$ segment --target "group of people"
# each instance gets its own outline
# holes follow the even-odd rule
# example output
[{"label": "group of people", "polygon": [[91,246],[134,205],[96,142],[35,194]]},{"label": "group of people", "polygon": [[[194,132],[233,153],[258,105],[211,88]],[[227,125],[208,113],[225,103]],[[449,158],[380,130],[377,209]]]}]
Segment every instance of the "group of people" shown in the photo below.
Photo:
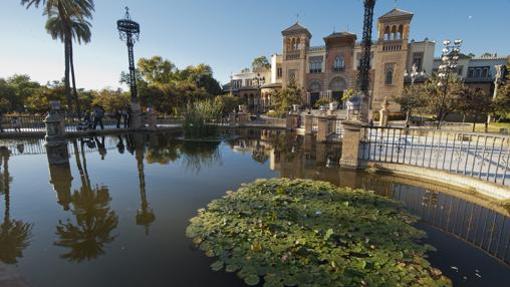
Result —
[{"label": "group of people", "polygon": [[[93,107],[91,112],[86,114],[82,123],[80,123],[79,130],[90,130],[88,129],[96,130],[98,126],[104,131],[104,125],[103,120],[105,116],[105,110],[101,106],[97,105]],[[116,127],[119,128],[123,127],[124,128],[128,128],[129,124],[129,119],[130,115],[127,109],[117,109],[113,115],[116,120]]]}]

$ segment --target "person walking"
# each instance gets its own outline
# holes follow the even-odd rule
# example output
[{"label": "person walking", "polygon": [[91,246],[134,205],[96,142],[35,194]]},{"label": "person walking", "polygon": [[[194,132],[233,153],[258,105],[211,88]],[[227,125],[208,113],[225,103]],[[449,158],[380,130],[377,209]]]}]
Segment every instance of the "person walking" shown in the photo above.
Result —
[{"label": "person walking", "polygon": [[4,132],[3,127],[3,113],[0,109],[0,133],[3,133]]},{"label": "person walking", "polygon": [[119,109],[118,108],[115,112],[116,126],[116,127],[118,130],[121,126],[122,115],[122,111]]},{"label": "person walking", "polygon": [[98,123],[100,126],[102,131],[103,130],[104,130],[103,118],[104,116],[104,109],[100,106],[95,106],[93,112],[94,118],[94,122],[93,129],[96,130]]},{"label": "person walking", "polygon": [[122,109],[121,114],[121,115],[123,119],[123,122],[124,128],[128,128],[129,126],[129,113],[127,109],[126,108]]}]

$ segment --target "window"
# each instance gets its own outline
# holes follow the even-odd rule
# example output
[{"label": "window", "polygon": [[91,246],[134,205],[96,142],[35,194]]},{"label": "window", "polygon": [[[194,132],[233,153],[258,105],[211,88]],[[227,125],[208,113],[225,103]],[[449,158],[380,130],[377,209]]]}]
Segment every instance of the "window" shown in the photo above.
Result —
[{"label": "window", "polygon": [[296,70],[292,69],[294,70],[289,70],[288,73],[288,79],[289,83],[295,83],[296,79]]},{"label": "window", "polygon": [[278,67],[277,70],[277,79],[281,79],[283,75],[283,71],[281,67]]},{"label": "window", "polygon": [[337,56],[335,59],[333,67],[333,69],[335,72],[339,72],[344,70],[345,66],[345,62],[343,56]]},{"label": "window", "polygon": [[386,64],[385,69],[385,84],[387,85],[391,85],[393,84],[394,68],[394,64]]},{"label": "window", "polygon": [[482,66],[480,67],[469,67],[468,70],[468,78],[473,79],[489,79],[492,77],[490,67],[488,66]]},{"label": "window", "polygon": [[423,59],[424,53],[422,52],[416,52],[418,53],[413,53],[413,62],[412,60],[413,65],[416,65],[417,69],[418,72],[422,71],[423,65]]},{"label": "window", "polygon": [[314,73],[322,73],[322,69],[323,57],[310,57],[309,60],[309,72],[313,74]]}]

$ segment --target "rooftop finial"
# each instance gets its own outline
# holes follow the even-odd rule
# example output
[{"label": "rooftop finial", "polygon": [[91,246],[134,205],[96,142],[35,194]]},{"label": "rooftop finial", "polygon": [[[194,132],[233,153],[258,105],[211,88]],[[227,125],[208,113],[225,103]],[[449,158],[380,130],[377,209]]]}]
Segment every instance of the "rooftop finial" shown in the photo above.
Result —
[{"label": "rooftop finial", "polygon": [[296,15],[296,23],[299,23],[300,14],[298,12]]},{"label": "rooftop finial", "polygon": [[125,8],[126,13],[125,14],[125,19],[132,19],[130,17],[129,8],[127,5]]}]

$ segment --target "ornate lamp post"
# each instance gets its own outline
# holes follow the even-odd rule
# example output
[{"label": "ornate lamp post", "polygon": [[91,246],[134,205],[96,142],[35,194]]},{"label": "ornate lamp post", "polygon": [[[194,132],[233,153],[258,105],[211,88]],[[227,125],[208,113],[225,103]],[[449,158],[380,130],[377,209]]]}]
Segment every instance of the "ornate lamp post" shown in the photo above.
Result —
[{"label": "ornate lamp post", "polygon": [[130,81],[131,99],[131,103],[130,128],[138,129],[142,126],[141,117],[141,109],[140,105],[138,101],[137,88],[136,74],[134,56],[134,43],[139,40],[140,30],[140,25],[136,22],[131,19],[129,12],[129,8],[125,7],[126,11],[125,18],[117,21],[117,26],[119,33],[120,38],[122,41],[126,41],[128,50]]},{"label": "ornate lamp post", "polygon": [[371,56],[372,38],[372,34],[374,11],[376,0],[364,0],[364,25],[363,29],[362,50],[362,56],[360,68],[358,77],[358,81],[359,89],[362,95],[362,101],[360,115],[360,121],[367,123],[369,120],[369,114],[371,102],[371,97],[369,93],[369,80],[370,64]]},{"label": "ornate lamp post", "polygon": [[[451,76],[456,74],[458,61],[460,57],[460,49],[464,41],[460,40],[451,41],[446,39],[443,43],[444,47],[442,51],[441,59],[442,63],[438,69],[438,76],[439,78],[438,87],[442,89],[442,97],[440,109],[440,117],[442,117],[444,111],[444,107],[448,91],[448,86]],[[438,129],[441,125],[442,118],[439,118],[438,121]]]},{"label": "ornate lamp post", "polygon": [[255,112],[258,114],[260,111],[260,106],[262,98],[261,88],[263,83],[265,82],[265,77],[261,76],[259,72],[256,77],[254,79],[255,82],[257,87],[257,91],[259,95],[257,102],[257,104],[255,108]]}]

